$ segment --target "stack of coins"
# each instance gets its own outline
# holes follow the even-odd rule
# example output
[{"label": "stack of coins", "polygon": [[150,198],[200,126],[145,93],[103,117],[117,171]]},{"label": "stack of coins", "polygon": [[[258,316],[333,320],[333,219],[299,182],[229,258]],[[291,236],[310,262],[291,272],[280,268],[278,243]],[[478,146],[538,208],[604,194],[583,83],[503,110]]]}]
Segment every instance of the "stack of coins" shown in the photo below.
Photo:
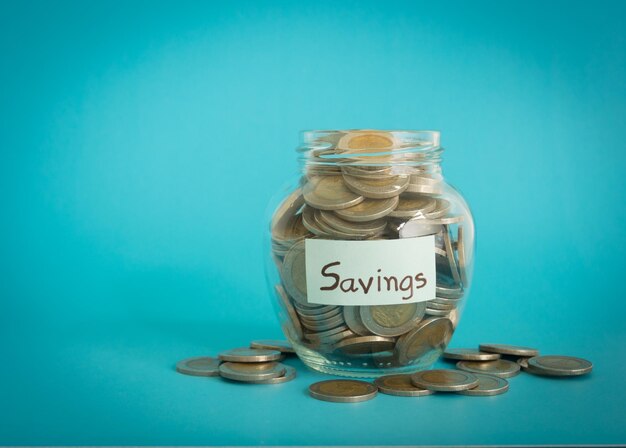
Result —
[{"label": "stack of coins", "polygon": [[225,379],[252,384],[278,384],[290,381],[296,377],[296,369],[278,362],[283,359],[286,354],[293,353],[293,349],[287,342],[270,340],[252,341],[250,348],[238,348],[225,351],[219,354],[218,358],[208,357],[197,357],[186,359],[177,363],[176,370],[180,373],[196,376],[218,376]]},{"label": "stack of coins", "polygon": [[[272,218],[271,233],[272,257],[279,271],[281,283],[275,286],[281,313],[281,324],[286,336],[295,347],[314,350],[332,362],[369,368],[383,368],[407,366],[423,368],[432,364],[446,347],[459,320],[459,309],[468,286],[464,224],[465,214],[446,199],[450,190],[439,172],[419,166],[390,166],[389,155],[357,157],[373,149],[382,151],[403,150],[392,133],[378,131],[328,132],[316,143],[318,147],[307,147],[307,170],[299,185],[280,205]],[[437,278],[436,297],[427,302],[379,306],[333,306],[312,304],[307,301],[304,240],[308,238],[348,240],[399,239],[435,234],[435,254]]]}]

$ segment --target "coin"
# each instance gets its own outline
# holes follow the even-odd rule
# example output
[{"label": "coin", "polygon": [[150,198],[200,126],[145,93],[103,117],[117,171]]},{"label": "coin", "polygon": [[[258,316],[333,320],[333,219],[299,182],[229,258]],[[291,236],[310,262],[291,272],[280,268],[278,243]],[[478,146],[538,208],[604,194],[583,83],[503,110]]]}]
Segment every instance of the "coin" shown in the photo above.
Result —
[{"label": "coin", "polygon": [[447,259],[450,264],[450,270],[455,284],[458,285],[461,283],[460,275],[456,261],[455,255],[452,246],[452,242],[450,234],[450,230],[448,225],[444,225],[443,233],[445,248],[446,253],[448,254]]},{"label": "coin", "polygon": [[332,329],[340,326],[345,324],[342,314],[341,314],[321,322],[308,321],[301,317],[301,322],[303,326],[311,330],[319,331],[323,331]]},{"label": "coin", "polygon": [[326,311],[318,312],[311,312],[311,310],[305,311],[296,308],[301,317],[301,320],[307,321],[315,323],[330,319],[343,313],[340,307],[334,307],[331,309]]},{"label": "coin", "polygon": [[354,166],[346,165],[341,167],[343,173],[350,176],[368,178],[372,179],[373,178],[385,178],[390,176],[392,170],[390,166]]},{"label": "coin", "polygon": [[480,361],[488,361],[500,359],[500,355],[496,353],[488,353],[480,351],[475,349],[465,348],[452,349],[448,348],[444,352],[442,356],[446,359],[457,360]]},{"label": "coin", "polygon": [[314,214],[314,218],[319,228],[335,239],[354,240],[363,239],[367,234],[360,232],[353,232],[351,233],[342,231],[334,228],[326,223],[321,217],[321,210],[316,210]]},{"label": "coin", "polygon": [[340,231],[348,233],[356,233],[366,235],[370,235],[380,233],[384,231],[386,226],[386,220],[382,219],[359,222],[345,220],[339,216],[334,212],[320,210],[320,218],[330,226]]},{"label": "coin", "polygon": [[586,374],[592,371],[592,363],[584,359],[574,357],[550,355],[548,356],[539,356],[533,357],[528,360],[528,371],[537,374],[551,376],[576,376]]},{"label": "coin", "polygon": [[356,205],[364,200],[363,196],[355,193],[346,187],[342,176],[338,175],[312,177],[303,189],[303,196],[307,204],[318,209],[329,210],[335,210],[342,209]]},{"label": "coin", "polygon": [[494,361],[460,361],[455,365],[458,369],[474,373],[482,373],[497,376],[503,378],[509,378],[518,375],[520,371],[520,365],[515,362],[503,359],[499,359]]},{"label": "coin", "polygon": [[398,336],[405,333],[417,324],[423,318],[426,305],[422,302],[417,302],[408,304],[390,305],[360,306],[360,315],[363,325],[372,333],[381,336]]},{"label": "coin", "polygon": [[450,311],[451,310],[442,310],[434,308],[426,307],[425,310],[425,314],[431,316],[443,317],[447,317]]},{"label": "coin", "polygon": [[370,331],[364,326],[361,320],[360,315],[360,306],[343,306],[343,315],[347,326],[355,333],[359,335],[364,336],[371,335]]},{"label": "coin", "polygon": [[276,285],[275,289],[279,299],[278,303],[285,316],[283,320],[284,324],[281,325],[286,336],[291,337],[292,340],[300,340],[303,336],[302,327],[297,314],[287,294],[281,285]]},{"label": "coin", "polygon": [[255,340],[251,342],[250,347],[257,349],[263,349],[276,350],[282,353],[295,353],[295,351],[291,345],[287,341],[270,339],[265,339],[263,340]]},{"label": "coin", "polygon": [[282,202],[274,213],[271,226],[272,232],[272,236],[275,237],[275,233],[280,231],[284,228],[285,222],[289,220],[301,208],[304,203],[304,199],[302,195],[302,189],[297,188]]},{"label": "coin", "polygon": [[527,357],[523,357],[518,359],[517,359],[516,363],[517,362],[523,370],[527,370],[528,368],[528,360],[531,359]]},{"label": "coin", "polygon": [[221,362],[219,359],[208,357],[194,357],[177,362],[176,369],[179,373],[196,376],[219,376],[219,366]]},{"label": "coin", "polygon": [[377,387],[365,381],[351,380],[326,380],[309,385],[309,393],[314,398],[325,401],[345,403],[351,403],[365,401],[369,400],[375,397],[377,393]]},{"label": "coin", "polygon": [[284,227],[276,226],[272,235],[273,243],[290,246],[297,241],[301,240],[310,235],[310,232],[303,223],[301,214],[297,214],[292,216],[284,223]]},{"label": "coin", "polygon": [[435,392],[433,391],[415,386],[411,381],[411,375],[401,374],[397,374],[395,375],[388,375],[377,378],[374,382],[380,392],[390,395],[409,397],[416,397],[430,395]]},{"label": "coin", "polygon": [[430,197],[419,195],[401,195],[397,207],[390,214],[391,217],[400,218],[405,218],[409,219],[418,216],[423,216],[427,213],[435,209],[437,204],[436,200]]},{"label": "coin", "polygon": [[447,318],[440,318],[436,317],[422,321],[413,329],[399,338],[396,345],[396,351],[399,363],[403,365],[413,364],[415,360],[420,359],[423,365],[429,365],[433,363],[444,350],[452,336],[453,330],[452,322]]},{"label": "coin", "polygon": [[288,366],[284,365],[285,372],[282,376],[261,380],[250,380],[245,382],[252,384],[279,384],[287,382],[292,380],[296,377],[297,373],[295,368]]},{"label": "coin", "polygon": [[509,387],[508,381],[502,378],[490,375],[474,373],[474,375],[478,380],[478,386],[474,387],[474,388],[458,392],[459,394],[471,396],[492,396],[502,394],[508,391]]},{"label": "coin", "polygon": [[377,220],[391,213],[395,208],[398,202],[397,196],[392,198],[384,199],[367,199],[356,205],[350,207],[335,211],[336,214],[345,220],[349,221],[360,222]]},{"label": "coin", "polygon": [[445,217],[449,213],[451,209],[451,203],[444,199],[438,198],[434,198],[436,204],[433,210],[428,212],[424,216],[428,219],[436,219]]},{"label": "coin", "polygon": [[459,224],[457,231],[457,249],[459,268],[460,275],[462,284],[467,286],[468,282],[467,275],[466,264],[465,243],[463,226]]},{"label": "coin", "polygon": [[314,343],[318,343],[322,345],[328,346],[329,351],[333,351],[332,345],[338,343],[338,342],[347,338],[355,336],[355,333],[348,329],[343,327],[338,329],[340,331],[329,330],[329,332],[323,332],[310,334],[306,335],[309,340]]},{"label": "coin", "polygon": [[223,361],[228,361],[246,363],[267,362],[277,360],[281,357],[281,351],[276,350],[249,348],[238,348],[227,350],[222,352],[217,356]]},{"label": "coin", "polygon": [[220,376],[232,380],[246,382],[262,380],[279,377],[285,374],[286,369],[284,365],[276,362],[250,363],[226,362],[219,365],[219,370]]},{"label": "coin", "polygon": [[326,305],[321,305],[317,307],[311,308],[303,306],[295,301],[294,305],[299,315],[303,317],[315,317],[320,315],[324,315],[327,313],[340,309],[339,307],[331,305],[325,306]]},{"label": "coin", "polygon": [[317,236],[326,237],[330,237],[330,235],[320,228],[316,219],[314,215],[316,209],[315,209],[307,205],[303,208],[302,215],[302,222],[305,227],[313,234]]},{"label": "coin", "polygon": [[333,336],[333,335],[349,330],[347,326],[342,325],[338,327],[323,331],[320,331],[312,333],[305,333],[306,337],[311,340],[318,340]]},{"label": "coin", "polygon": [[396,341],[392,338],[389,338],[377,336],[359,336],[357,337],[347,338],[334,345],[334,351],[340,352],[346,355],[362,355],[388,351],[393,350]]},{"label": "coin", "polygon": [[411,381],[415,386],[433,391],[446,392],[453,392],[465,390],[473,388],[479,384],[479,380],[472,374],[456,370],[442,369],[436,369],[434,370],[424,370],[411,375]]},{"label": "coin", "polygon": [[283,284],[287,292],[295,301],[306,304],[307,300],[306,272],[305,267],[305,241],[299,241],[291,247],[285,256],[283,263],[283,270],[282,274]]},{"label": "coin", "polygon": [[367,198],[378,199],[382,199],[395,197],[399,195],[408,187],[409,181],[409,176],[390,176],[383,178],[370,178],[356,177],[344,174],[344,181],[347,187],[354,192]]},{"label": "coin", "polygon": [[507,355],[523,357],[533,357],[539,355],[539,350],[534,348],[519,346],[508,345],[498,344],[480,344],[479,349],[482,351],[492,353],[498,353],[502,355]]}]

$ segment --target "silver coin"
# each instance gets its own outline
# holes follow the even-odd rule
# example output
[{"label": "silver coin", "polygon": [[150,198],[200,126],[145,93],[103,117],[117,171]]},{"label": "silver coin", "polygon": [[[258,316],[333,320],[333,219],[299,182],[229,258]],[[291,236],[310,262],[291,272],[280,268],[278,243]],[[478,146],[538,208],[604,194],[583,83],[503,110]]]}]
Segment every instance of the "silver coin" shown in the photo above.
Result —
[{"label": "silver coin", "polygon": [[245,363],[265,362],[278,360],[281,356],[281,351],[276,350],[249,348],[245,347],[246,348],[237,348],[224,351],[218,355],[219,359],[223,361],[227,361]]},{"label": "silver coin", "polygon": [[415,386],[411,381],[411,375],[401,374],[395,375],[388,375],[377,378],[374,382],[380,392],[390,395],[409,397],[416,397],[430,395],[435,392],[433,391]]},{"label": "silver coin", "polygon": [[334,211],[337,215],[345,220],[350,221],[359,222],[374,221],[386,216],[394,210],[398,202],[398,198],[396,197],[386,199],[368,199],[356,205],[350,207]]},{"label": "silver coin", "polygon": [[360,317],[360,306],[343,306],[343,315],[347,326],[355,333],[359,335],[364,336],[371,335],[371,333],[363,324]]},{"label": "silver coin", "polygon": [[357,337],[347,338],[334,345],[334,351],[342,353],[346,355],[365,355],[393,350],[395,343],[395,339],[391,338],[376,336],[359,336]]},{"label": "silver coin", "polygon": [[417,361],[422,365],[430,365],[436,361],[447,345],[453,333],[453,325],[450,319],[437,317],[424,320],[417,325],[417,327],[399,338],[396,345],[396,350],[398,361],[401,365],[406,365],[413,364]]},{"label": "silver coin", "polygon": [[456,370],[444,369],[436,369],[434,370],[426,370],[415,373],[411,377],[411,381],[415,386],[433,391],[444,392],[456,392],[473,388],[479,385],[479,381],[473,374]]},{"label": "silver coin", "polygon": [[356,193],[372,199],[384,199],[394,197],[400,195],[409,185],[409,176],[391,176],[379,179],[371,178],[356,177],[344,174],[344,182],[349,189]]},{"label": "silver coin", "polygon": [[317,236],[324,237],[330,237],[330,235],[320,228],[314,216],[315,209],[307,205],[303,208],[302,215],[302,222],[305,227],[313,234]]},{"label": "silver coin", "polygon": [[303,239],[312,233],[304,226],[302,216],[301,214],[296,214],[284,223],[284,227],[282,228],[278,225],[273,229],[272,240],[272,244],[287,248],[294,244],[294,243]]},{"label": "silver coin", "polygon": [[219,366],[221,362],[219,359],[208,357],[194,357],[177,362],[176,369],[179,373],[196,376],[219,376]]},{"label": "silver coin", "polygon": [[476,349],[464,348],[453,349],[447,348],[444,352],[442,356],[446,359],[457,360],[480,361],[491,361],[499,359],[501,355],[494,353],[488,353],[477,350]]},{"label": "silver coin", "polygon": [[282,353],[295,353],[295,351],[289,342],[281,340],[267,339],[262,340],[255,340],[251,342],[250,346],[251,348],[260,349],[278,350]]},{"label": "silver coin", "polygon": [[360,315],[363,325],[372,333],[381,336],[398,336],[404,334],[412,328],[423,318],[426,305],[422,302],[415,302],[406,304],[390,305],[360,306]]},{"label": "silver coin", "polygon": [[407,221],[399,221],[396,226],[400,238],[409,238],[421,236],[432,235],[438,234],[442,230],[442,226],[438,224],[434,224],[425,223],[423,219],[415,219]]},{"label": "silver coin", "polygon": [[282,279],[284,287],[287,292],[295,301],[306,304],[307,300],[306,270],[305,267],[305,241],[299,241],[291,247],[285,256],[283,263]]},{"label": "silver coin", "polygon": [[324,305],[317,307],[313,308],[305,307],[295,301],[294,306],[300,316],[305,317],[313,317],[321,315],[328,313],[332,311],[336,311],[339,307],[331,305],[326,306]]},{"label": "silver coin", "polygon": [[356,205],[364,200],[363,196],[355,193],[346,187],[342,175],[332,175],[311,178],[303,189],[304,200],[311,206],[318,209],[329,210],[335,210],[342,209]]},{"label": "silver coin", "polygon": [[436,287],[436,296],[442,298],[454,300],[458,300],[462,298],[465,291],[460,287],[440,286],[439,283]]},{"label": "silver coin", "polygon": [[343,174],[355,177],[380,179],[381,178],[388,178],[391,174],[392,167],[388,166],[353,166],[347,165],[341,167]]},{"label": "silver coin", "polygon": [[320,210],[320,217],[325,223],[340,231],[348,233],[370,235],[381,233],[385,230],[386,224],[386,220],[382,219],[359,222],[345,220],[339,216],[334,212]]},{"label": "silver coin", "polygon": [[301,318],[302,325],[308,329],[313,330],[319,332],[336,328],[345,324],[342,314],[340,314],[332,318],[321,322],[312,321],[308,321]]},{"label": "silver coin", "polygon": [[499,344],[480,344],[479,349],[484,352],[494,353],[498,353],[502,355],[507,355],[523,357],[533,357],[539,355],[539,350],[529,347]]},{"label": "silver coin", "polygon": [[451,203],[445,199],[439,198],[434,198],[436,203],[435,207],[432,211],[428,212],[424,215],[426,219],[436,219],[445,217],[449,213],[451,209]]},{"label": "silver coin", "polygon": [[348,329],[341,329],[337,332],[329,333],[324,332],[307,335],[307,337],[311,342],[316,343],[320,345],[327,346],[328,350],[331,351],[333,345],[347,338],[356,336],[353,332]]},{"label": "silver coin", "polygon": [[296,377],[297,373],[295,368],[288,366],[284,365],[285,371],[283,375],[277,377],[261,380],[249,380],[245,382],[253,384],[279,384],[287,382],[292,380]]},{"label": "silver coin", "polygon": [[337,307],[335,308],[324,312],[316,313],[311,313],[303,312],[297,308],[298,313],[300,314],[301,320],[316,323],[322,323],[322,321],[328,320],[332,318],[342,314],[341,308]]},{"label": "silver coin", "polygon": [[309,386],[309,392],[312,397],[320,400],[333,402],[348,403],[360,402],[369,400],[375,397],[377,393],[377,387],[368,382],[355,380],[328,380],[315,383]]},{"label": "silver coin", "polygon": [[276,362],[252,363],[224,362],[220,365],[219,370],[220,376],[229,379],[237,381],[247,382],[263,380],[279,377],[285,374],[286,369],[284,365]]},{"label": "silver coin", "polygon": [[297,313],[293,306],[289,297],[284,289],[281,285],[276,285],[275,288],[278,298],[278,303],[284,315],[283,321],[281,325],[283,331],[288,338],[292,340],[301,340],[303,336],[302,327]]},{"label": "silver coin", "polygon": [[418,216],[424,217],[426,213],[434,210],[437,204],[436,200],[430,197],[418,195],[402,195],[397,206],[394,211],[390,213],[390,217],[410,219]]},{"label": "silver coin", "polygon": [[480,373],[497,376],[503,378],[509,378],[518,375],[520,371],[520,366],[515,362],[502,359],[500,359],[493,361],[460,361],[455,365],[458,369],[474,373]]},{"label": "silver coin", "polygon": [[427,308],[438,310],[446,311],[450,311],[456,308],[456,302],[455,304],[443,303],[436,302],[434,300],[430,301],[424,302],[426,304]]},{"label": "silver coin", "polygon": [[492,396],[502,394],[509,390],[509,382],[503,378],[489,375],[474,373],[474,375],[478,380],[478,386],[474,387],[474,388],[458,392],[459,394],[471,396]]},{"label": "silver coin", "polygon": [[547,356],[539,356],[533,357],[528,360],[528,371],[532,373],[550,376],[576,376],[586,374],[592,371],[593,366],[591,362],[581,358],[566,356],[549,355]]},{"label": "silver coin", "polygon": [[341,326],[324,331],[320,331],[313,333],[305,333],[305,337],[310,340],[320,340],[348,330],[347,326]]},{"label": "silver coin", "polygon": [[368,234],[362,233],[353,233],[345,232],[336,229],[326,223],[321,217],[321,210],[315,210],[314,217],[317,223],[318,227],[328,234],[334,239],[352,240],[356,240],[363,239]]},{"label": "silver coin", "polygon": [[424,313],[425,311],[425,315],[441,317],[447,317],[450,312],[450,310],[443,310],[426,307]]}]

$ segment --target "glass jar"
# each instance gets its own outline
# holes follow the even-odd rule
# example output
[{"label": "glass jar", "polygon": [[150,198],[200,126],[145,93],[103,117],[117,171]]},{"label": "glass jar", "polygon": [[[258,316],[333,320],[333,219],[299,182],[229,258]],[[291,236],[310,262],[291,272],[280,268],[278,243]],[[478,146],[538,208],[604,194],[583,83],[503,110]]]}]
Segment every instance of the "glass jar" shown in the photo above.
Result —
[{"label": "glass jar", "polygon": [[300,170],[290,187],[274,204],[266,247],[268,253],[267,276],[276,311],[284,333],[303,362],[315,370],[336,375],[371,377],[395,373],[407,373],[429,368],[445,349],[458,323],[471,282],[474,248],[474,222],[466,200],[442,177],[440,135],[434,131],[329,130],[303,132],[299,153]]}]

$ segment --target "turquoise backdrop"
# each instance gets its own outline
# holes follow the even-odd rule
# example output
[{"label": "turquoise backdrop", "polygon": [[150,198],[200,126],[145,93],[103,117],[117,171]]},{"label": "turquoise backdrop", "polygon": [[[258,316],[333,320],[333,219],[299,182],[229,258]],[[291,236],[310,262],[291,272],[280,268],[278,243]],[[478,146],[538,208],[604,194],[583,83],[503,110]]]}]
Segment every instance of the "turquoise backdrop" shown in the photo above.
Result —
[{"label": "turquoise backdrop", "polygon": [[[0,444],[475,444],[626,443],[625,291],[626,209],[626,1],[407,2],[387,1],[186,1],[0,2]],[[524,375],[513,379],[509,394],[486,399],[441,395],[412,400],[383,396],[352,407],[319,402],[306,397],[306,387],[323,376],[306,370],[297,362],[299,378],[279,387],[252,387],[178,375],[172,368],[177,360],[246,344],[251,338],[280,337],[264,278],[262,236],[267,227],[266,204],[296,173],[295,151],[300,130],[319,128],[436,129],[442,131],[445,176],[464,193],[474,212],[478,235],[474,286],[453,345],[472,346],[484,341],[534,345],[546,352],[586,357],[596,364],[588,378],[557,381]]]}]

